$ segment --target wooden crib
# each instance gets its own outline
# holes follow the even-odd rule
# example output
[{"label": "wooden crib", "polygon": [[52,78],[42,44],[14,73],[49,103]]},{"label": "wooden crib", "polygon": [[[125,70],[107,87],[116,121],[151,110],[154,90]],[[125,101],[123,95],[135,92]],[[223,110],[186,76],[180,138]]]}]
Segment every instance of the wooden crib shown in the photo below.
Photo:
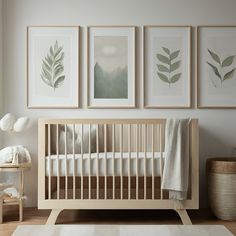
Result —
[{"label": "wooden crib", "polygon": [[168,199],[168,192],[161,189],[161,185],[165,156],[164,150],[165,140],[165,119],[67,119],[39,119],[38,128],[38,209],[53,209],[48,219],[47,224],[55,224],[57,217],[62,210],[67,209],[171,209],[176,210],[184,224],[192,224],[185,209],[198,209],[199,205],[199,164],[198,123],[198,119],[192,119],[189,128],[190,179],[189,184],[189,188],[187,200],[177,202]]}]

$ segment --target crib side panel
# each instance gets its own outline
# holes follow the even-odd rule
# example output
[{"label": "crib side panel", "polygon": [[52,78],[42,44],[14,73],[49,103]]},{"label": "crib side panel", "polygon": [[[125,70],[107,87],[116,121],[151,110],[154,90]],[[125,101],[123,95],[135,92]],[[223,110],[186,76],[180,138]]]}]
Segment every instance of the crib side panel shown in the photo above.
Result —
[{"label": "crib side panel", "polygon": [[[112,120],[102,120],[88,119],[84,120],[70,119],[39,119],[39,141],[38,152],[39,156],[38,175],[38,194],[39,208],[46,209],[51,204],[61,208],[63,202],[63,208],[88,209],[120,209],[129,207],[137,209],[142,208],[151,209],[151,201],[153,201],[153,209],[171,209],[175,207],[172,201],[168,199],[168,192],[161,190],[161,184],[164,162],[165,119],[134,119],[126,120],[122,119]],[[189,191],[188,199],[182,203],[181,208],[190,209],[194,209],[198,208],[199,181],[198,152],[198,123],[197,119],[192,119],[190,127],[189,149],[191,166],[190,171],[190,183],[191,191]],[[108,163],[112,163],[112,173],[108,172]],[[134,207],[133,202],[137,200],[143,204],[138,204]],[[56,175],[53,171],[53,163],[56,164]],[[143,155],[142,162],[140,162],[139,155]],[[62,154],[65,158],[63,160],[59,159]],[[64,166],[64,173],[59,172]],[[72,201],[77,202],[72,208]],[[53,155],[57,157],[54,161],[52,158]],[[81,200],[85,205],[78,204]],[[92,160],[95,154],[95,158],[92,166]],[[62,144],[60,141],[61,136],[63,140]],[[159,174],[155,175],[158,168]],[[96,171],[96,173],[93,172],[93,166]],[[80,175],[76,174],[79,169]],[[118,172],[115,168],[119,166]],[[142,167],[142,174],[139,173]],[[113,207],[110,201],[114,202]],[[110,160],[109,155],[113,155]],[[158,155],[158,161],[155,159]]]}]

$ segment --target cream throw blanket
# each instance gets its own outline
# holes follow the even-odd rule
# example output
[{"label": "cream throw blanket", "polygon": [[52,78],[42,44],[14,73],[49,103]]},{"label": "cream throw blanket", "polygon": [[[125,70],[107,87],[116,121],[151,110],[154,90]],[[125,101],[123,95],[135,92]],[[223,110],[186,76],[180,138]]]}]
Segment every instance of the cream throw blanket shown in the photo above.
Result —
[{"label": "cream throw blanket", "polygon": [[185,200],[187,196],[188,185],[189,175],[189,154],[188,149],[189,151],[188,137],[189,135],[188,126],[191,120],[187,119],[168,119],[166,123],[165,136],[165,162],[163,172],[163,176],[161,188],[169,191],[169,198],[177,200]]}]

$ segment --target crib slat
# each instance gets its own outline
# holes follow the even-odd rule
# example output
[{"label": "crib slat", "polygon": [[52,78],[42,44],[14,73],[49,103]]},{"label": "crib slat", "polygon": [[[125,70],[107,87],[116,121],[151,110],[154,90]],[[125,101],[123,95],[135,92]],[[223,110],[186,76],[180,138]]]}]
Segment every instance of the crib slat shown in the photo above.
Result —
[{"label": "crib slat", "polygon": [[[159,129],[159,139],[160,155],[160,170],[161,178],[161,182],[162,184],[163,172],[163,157],[162,142],[162,124],[160,124],[158,125]],[[161,188],[161,201],[163,198],[163,191]]]},{"label": "crib slat", "polygon": [[139,185],[139,181],[138,166],[139,150],[139,126],[140,125],[136,124],[136,199],[138,200],[139,198],[138,193]]},{"label": "crib slat", "polygon": [[131,124],[129,124],[128,127],[128,197],[129,201],[131,197],[131,163],[130,165],[131,157]]},{"label": "crib slat", "polygon": [[89,140],[89,144],[88,142],[89,148],[89,184],[88,188],[89,194],[89,201],[91,198],[91,125],[89,122],[89,138],[88,136]]},{"label": "crib slat", "polygon": [[113,201],[115,198],[115,126],[116,125],[112,124],[112,155],[113,159],[111,160],[113,160],[112,165],[113,181],[113,185],[112,183],[113,188],[113,192],[112,197],[113,195]]},{"label": "crib slat", "polygon": [[99,124],[97,124],[96,133],[96,150],[97,154],[96,152],[97,156],[97,185],[96,183],[97,187],[96,189],[97,191],[97,199],[99,199]]},{"label": "crib slat", "polygon": [[81,199],[85,198],[84,197],[83,186],[83,140],[84,142],[83,137],[83,128],[84,124],[81,124]]},{"label": "crib slat", "polygon": [[154,125],[153,123],[151,127],[152,133],[151,131],[152,139],[151,143],[152,147],[152,198],[154,201],[154,180],[155,182],[154,173]]},{"label": "crib slat", "polygon": [[72,137],[73,141],[72,139],[73,151],[73,199],[75,199],[75,124],[73,124],[73,128]]},{"label": "crib slat", "polygon": [[107,199],[107,124],[104,124],[104,145],[105,161],[104,165],[105,171],[105,187],[104,191],[105,189],[104,193],[105,197],[104,195],[104,199]]},{"label": "crib slat", "polygon": [[61,198],[60,197],[60,168],[59,164],[60,166],[59,159],[59,126],[57,123],[56,128],[56,147],[57,163],[57,199]]},{"label": "crib slat", "polygon": [[49,169],[48,184],[48,199],[51,199],[51,126],[52,125],[48,124],[48,148],[49,164]]},{"label": "crib slat", "polygon": [[68,199],[68,165],[67,161],[68,163],[67,150],[67,125],[65,125],[65,199]]},{"label": "crib slat", "polygon": [[146,181],[147,179],[147,166],[146,168],[147,162],[146,164],[147,160],[147,126],[148,125],[144,124],[144,199],[146,199],[146,195],[147,185]]},{"label": "crib slat", "polygon": [[120,198],[123,199],[123,124],[120,124],[120,194],[121,194]]}]

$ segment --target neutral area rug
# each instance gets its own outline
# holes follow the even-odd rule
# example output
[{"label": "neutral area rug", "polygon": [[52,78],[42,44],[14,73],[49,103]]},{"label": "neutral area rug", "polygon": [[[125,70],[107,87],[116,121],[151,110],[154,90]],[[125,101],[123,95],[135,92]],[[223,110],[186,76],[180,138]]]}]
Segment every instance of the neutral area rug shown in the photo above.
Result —
[{"label": "neutral area rug", "polygon": [[136,236],[155,236],[159,235],[164,236],[233,236],[224,226],[214,225],[195,225],[191,226],[177,225],[28,225],[30,226],[25,225],[23,226],[18,226],[12,236],[74,236]]}]

